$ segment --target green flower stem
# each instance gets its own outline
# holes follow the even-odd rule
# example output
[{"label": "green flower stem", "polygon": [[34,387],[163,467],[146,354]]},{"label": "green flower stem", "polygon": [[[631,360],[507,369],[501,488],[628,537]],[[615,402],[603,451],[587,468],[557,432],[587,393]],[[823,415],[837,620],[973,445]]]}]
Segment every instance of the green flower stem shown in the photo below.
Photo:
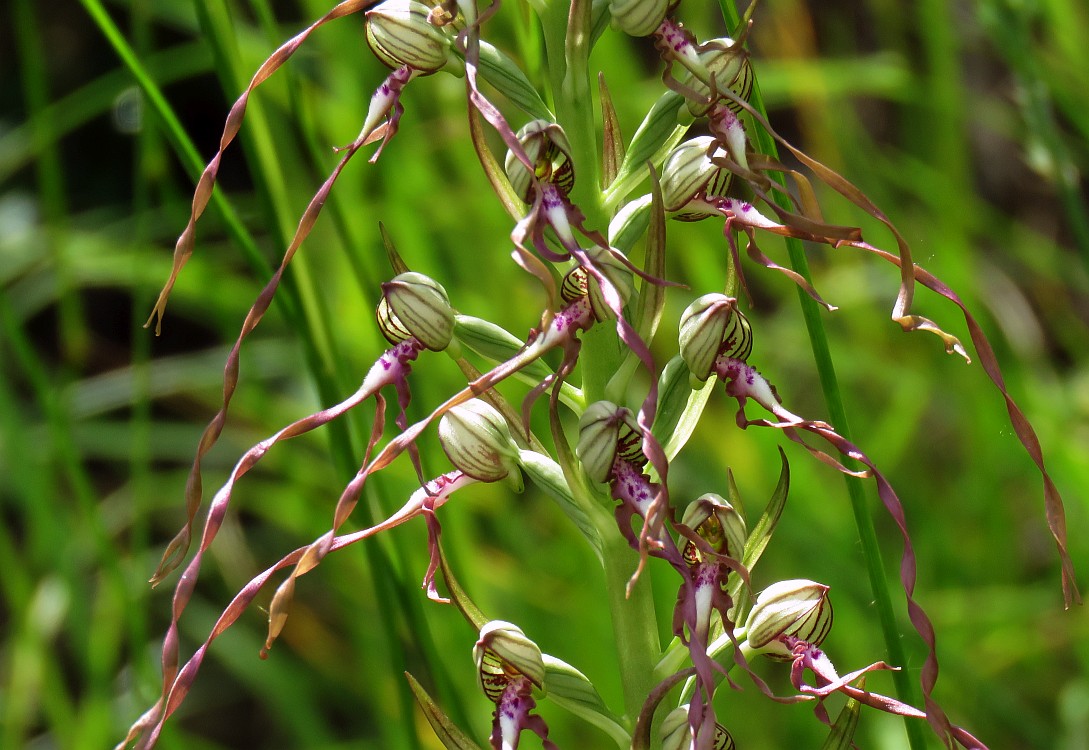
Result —
[{"label": "green flower stem", "polygon": [[589,226],[604,230],[608,221],[602,210],[602,196],[600,190],[600,157],[597,140],[597,130],[594,118],[594,107],[588,105],[596,88],[592,85],[589,68],[591,5],[590,0],[573,0],[570,6],[565,42],[565,72],[560,91],[555,91],[557,116],[567,135],[572,147],[572,155],[576,168],[576,181],[571,197],[586,216]]},{"label": "green flower stem", "polygon": [[[600,189],[600,164],[593,107],[587,106],[593,91],[589,74],[590,32],[590,0],[576,0],[572,4],[552,2],[541,16],[549,62],[549,72],[558,122],[564,129],[571,146],[576,178],[572,199],[585,216],[589,227],[604,231],[608,222]],[[651,585],[648,575],[643,575],[628,594],[628,584],[639,563],[638,555],[618,531],[610,515],[600,526],[607,595],[618,656],[626,716],[633,722],[654,686],[654,667],[661,653]],[[620,363],[621,354],[614,326],[601,324],[582,334],[583,345],[579,361],[583,379],[582,388],[588,403],[602,399],[609,379]]]},{"label": "green flower stem", "polygon": [[631,723],[638,716],[646,699],[656,684],[655,667],[661,655],[650,577],[645,570],[627,597],[627,588],[631,577],[639,563],[638,553],[634,551],[612,523],[610,528],[601,529],[607,596],[611,614],[614,637],[617,650],[624,697],[624,712]]},{"label": "green flower stem", "polygon": [[[852,477],[845,477],[847,487],[889,660],[894,665],[906,665],[906,659],[875,529],[863,485]],[[826,405],[833,425],[844,438],[852,440],[843,400],[819,306],[799,287],[797,293],[815,361]],[[892,674],[899,700],[916,706],[921,705],[921,696],[912,675],[903,669]],[[792,269],[807,280],[811,279],[803,244],[795,238],[785,238]],[[915,750],[922,750],[927,746],[924,730],[920,723],[904,719],[910,746]],[[778,159],[777,144],[764,129],[754,128],[760,151]],[[740,20],[732,3],[719,0],[728,26],[736,27]],[[751,103],[755,110],[766,116],[766,111],[761,98],[758,81],[754,80]],[[775,191],[775,200],[788,209],[792,208],[784,192]],[[855,461],[844,460],[848,468],[858,468]]]},{"label": "green flower stem", "polygon": [[[548,58],[549,80],[552,90],[557,121],[564,129],[571,147],[576,179],[571,198],[583,213],[589,227],[605,231],[609,223],[600,189],[600,168],[593,108],[587,105],[592,95],[588,61],[590,49],[590,3],[586,0],[580,0],[574,4],[551,2],[541,16]],[[621,362],[621,353],[615,328],[599,324],[582,335],[583,346],[579,361],[583,376],[582,388],[588,403],[605,398],[606,384]]]}]

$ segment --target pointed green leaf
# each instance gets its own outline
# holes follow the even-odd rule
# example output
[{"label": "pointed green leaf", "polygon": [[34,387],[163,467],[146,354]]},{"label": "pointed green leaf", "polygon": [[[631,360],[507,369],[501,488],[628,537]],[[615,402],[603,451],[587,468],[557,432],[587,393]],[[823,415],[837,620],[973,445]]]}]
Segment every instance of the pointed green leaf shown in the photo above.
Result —
[{"label": "pointed green leaf", "polygon": [[[665,250],[666,239],[665,216],[660,183],[653,166],[649,167],[652,184],[652,198],[643,269],[649,276],[664,280],[666,271]],[[639,336],[648,342],[652,340],[659,324],[665,300],[665,287],[643,279],[636,308],[635,326]]]},{"label": "pointed green leaf", "polygon": [[393,241],[384,224],[380,220],[379,228],[388,259],[395,276],[411,271],[397,250]]},{"label": "pointed green leaf", "polygon": [[630,746],[631,738],[620,719],[608,709],[595,687],[586,676],[572,666],[548,654],[543,654],[545,669],[545,684],[547,691],[547,699],[577,716],[598,727],[616,741],[618,746],[625,749]]},{"label": "pointed green leaf", "polygon": [[652,431],[656,438],[662,443],[668,459],[672,459],[677,455],[690,438],[714,389],[713,385],[716,381],[710,379],[699,385],[698,389],[693,389],[689,369],[678,354],[665,366],[659,380],[659,409]]},{"label": "pointed green leaf", "polygon": [[496,195],[509,215],[518,222],[524,215],[525,207],[520,196],[516,193],[501,164],[492,151],[489,145],[480,113],[475,108],[469,107],[469,128],[472,142],[483,170]]},{"label": "pointed green leaf", "polygon": [[514,104],[535,119],[543,119],[553,123],[555,118],[535,88],[518,65],[500,50],[484,40],[480,40],[479,70],[481,77],[503,94]]},{"label": "pointed green leaf", "polygon": [[743,559],[745,566],[751,570],[762,554],[767,545],[783,511],[789,490],[790,475],[788,462],[782,448],[779,448],[782,466],[780,476],[776,487],[761,517],[751,533],[747,542]]},{"label": "pointed green leaf", "polygon": [[[826,741],[822,746],[821,750],[848,750],[853,747],[853,738],[857,729],[861,707],[861,703],[853,698],[848,700],[838,716]],[[860,688],[864,689],[865,679],[858,684]]]},{"label": "pointed green leaf", "polygon": [[614,180],[624,159],[625,151],[625,146],[618,118],[605,81],[604,73],[600,72],[598,76],[603,132],[602,165],[602,189],[606,189]]},{"label": "pointed green leaf", "polygon": [[483,750],[474,742],[447,716],[415,678],[407,671],[405,675],[409,683],[413,695],[439,740],[447,750]]},{"label": "pointed green leaf", "polygon": [[536,485],[556,501],[560,508],[577,527],[583,535],[590,543],[600,558],[602,554],[602,541],[595,525],[584,507],[576,500],[569,487],[560,465],[547,456],[533,451],[523,450],[519,452],[519,464]]},{"label": "pointed green leaf", "polygon": [[689,126],[678,124],[678,113],[684,100],[681,95],[671,91],[664,94],[651,108],[633,137],[616,178],[606,192],[608,203],[617,203],[643,179],[646,162],[657,164],[680,141]]},{"label": "pointed green leaf", "polygon": [[437,546],[439,563],[451,600],[477,632],[490,620],[470,598],[461,586],[449,565],[440,542]]}]

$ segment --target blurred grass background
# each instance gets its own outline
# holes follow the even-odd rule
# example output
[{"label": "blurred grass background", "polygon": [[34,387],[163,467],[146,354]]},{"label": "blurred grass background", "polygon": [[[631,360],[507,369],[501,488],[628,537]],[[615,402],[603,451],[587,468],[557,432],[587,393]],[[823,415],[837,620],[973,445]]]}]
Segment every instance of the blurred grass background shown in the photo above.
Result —
[{"label": "blurred grass background", "polygon": [[[352,141],[384,70],[365,49],[360,16],[327,25],[257,97],[221,175],[226,211],[213,206],[199,226],[196,255],[180,277],[159,339],[141,327],[167,271],[201,162],[212,154],[229,104],[270,51],[329,8],[317,2],[10,1],[0,19],[0,748],[110,747],[159,693],[158,655],[175,577],[154,591],[145,582],[183,518],[182,490],[198,437],[217,406],[226,351],[310,196],[335,162],[330,147]],[[1089,10],[1077,0],[803,2],[764,0],[750,41],[761,87],[778,130],[864,189],[905,232],[920,262],[952,285],[979,314],[1000,356],[1009,386],[1040,434],[1050,470],[1066,498],[1072,549],[1084,586],[1089,557],[1083,532],[1089,519],[1089,226],[1087,222]],[[1056,557],[1043,521],[1041,484],[981,369],[945,355],[932,336],[903,336],[887,317],[898,281],[894,270],[861,255],[818,248],[810,256],[820,291],[842,309],[826,317],[856,438],[902,494],[919,556],[919,598],[936,622],[942,670],[937,696],[951,716],[996,748],[1089,748],[1089,623],[1083,609],[1062,610]],[[376,222],[383,220],[410,265],[441,280],[458,308],[524,334],[538,319],[539,292],[509,261],[509,226],[468,147],[461,81],[442,74],[412,83],[400,132],[377,165],[349,165],[270,314],[243,350],[241,381],[223,439],[205,463],[209,497],[244,450],[285,423],[349,394],[383,347],[371,313],[387,269]],[[470,656],[474,635],[451,608],[430,604],[416,588],[426,565],[423,524],[411,525],[333,557],[301,583],[285,634],[265,663],[256,659],[266,622],[256,607],[216,643],[189,698],[160,741],[163,748],[436,748],[408,699],[401,672],[414,672],[458,721],[485,738],[491,709],[475,688]],[[620,697],[600,572],[571,525],[531,486],[521,497],[485,486],[457,497],[442,513],[443,538],[463,583],[490,616],[516,621],[547,650],[584,670],[614,706]],[[358,463],[370,419],[366,407],[342,425],[277,447],[243,483],[182,625],[183,654],[191,653],[236,589],[279,556],[325,531],[338,492]],[[882,648],[842,480],[789,448],[794,481],[788,510],[758,574],[759,586],[787,576],[831,583],[838,622],[825,647],[844,671],[881,658]],[[725,489],[725,469],[732,466],[752,519],[773,487],[778,472],[775,433],[734,430],[732,405],[717,397],[673,474],[675,499]],[[749,265],[757,364],[798,414],[823,416],[815,374],[790,282]],[[818,748],[825,733],[805,706],[779,707],[749,689],[719,696],[718,711],[742,748]],[[717,224],[670,225],[670,276],[691,286],[671,294],[657,349],[668,357],[677,316],[693,296],[722,288],[725,248]],[[606,34],[596,51],[628,138],[662,89],[651,46]],[[448,358],[425,354],[415,368],[413,416],[422,416],[457,386],[460,375]],[[416,485],[407,462],[381,474],[357,514],[360,525],[400,505]],[[537,43],[521,6],[510,2],[488,30],[513,54],[531,60]],[[111,23],[179,120],[173,134],[107,39]],[[606,747],[608,740],[544,704],[540,707],[561,747]],[[903,748],[902,723],[867,711],[857,738],[862,747]],[[723,33],[714,3],[685,2],[679,16],[702,36]],[[921,292],[919,310],[963,333],[953,307]],[[862,225],[880,245],[889,239],[829,194],[828,218]],[[654,571],[664,628],[676,594],[671,572]],[[901,550],[890,522],[876,514],[892,572]],[[426,438],[425,472],[445,471],[433,440]],[[918,670],[923,652],[905,624],[910,670]],[[890,692],[888,676],[874,676],[870,688]],[[782,691],[786,674],[763,668]]]}]

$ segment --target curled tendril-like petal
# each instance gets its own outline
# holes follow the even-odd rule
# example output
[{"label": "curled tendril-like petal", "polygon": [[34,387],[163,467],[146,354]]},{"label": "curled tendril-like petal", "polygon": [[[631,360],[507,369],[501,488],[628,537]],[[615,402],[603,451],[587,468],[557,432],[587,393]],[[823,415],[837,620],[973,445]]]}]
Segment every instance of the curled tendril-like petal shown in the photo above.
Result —
[{"label": "curled tendril-like petal", "polygon": [[194,248],[196,222],[203,213],[211,197],[223,154],[240,130],[250,96],[254,90],[274,74],[299,48],[315,29],[333,20],[362,11],[374,4],[378,0],[344,0],[315,22],[279,47],[259,68],[244,91],[235,102],[228,113],[217,151],[200,176],[194,194],[190,217],[186,226],[176,243],[171,273],[160,293],[145,327],[155,321],[156,336],[160,333],[162,319],[167,301],[182,268],[191,256]]},{"label": "curled tendril-like petal", "polygon": [[[302,561],[310,547],[300,547],[287,555],[247,583],[235,596],[216,621],[206,639],[180,669],[174,671],[157,703],[134,724],[125,740],[118,746],[117,750],[136,743],[135,747],[141,750],[154,746],[166,721],[179,707],[191,688],[211,644],[237,621],[242,614],[252,603],[274,574]],[[444,476],[447,480],[440,492],[428,492],[425,488],[415,492],[402,508],[380,523],[366,529],[332,538],[327,551],[333,552],[355,544],[425,513],[428,505],[434,510],[443,504],[454,490],[475,481],[456,472]],[[176,628],[173,634],[175,652],[177,647]]]},{"label": "curled tendril-like petal", "polygon": [[[375,432],[380,434],[380,427],[384,419],[384,401],[379,392],[386,385],[403,383],[421,347],[415,340],[408,340],[393,347],[382,355],[371,369],[358,390],[339,404],[294,422],[252,448],[239,460],[227,481],[212,500],[205,523],[199,548],[176,585],[172,603],[171,621],[164,639],[161,659],[163,672],[163,694],[167,695],[178,676],[179,648],[179,620],[193,594],[205,552],[209,549],[225,519],[235,484],[277,443],[301,435],[325,424],[340,416],[372,396],[376,397],[378,404],[375,417]],[[374,435],[371,445],[378,440]]]},{"label": "curled tendril-like petal", "polygon": [[[900,716],[931,719],[929,714],[890,697],[870,692],[849,684],[871,671],[898,669],[883,662],[874,663],[841,677],[824,651],[810,643],[797,639],[790,639],[787,645],[792,651],[791,683],[799,692],[817,697],[818,701],[815,709],[819,718],[830,725],[830,720],[823,706],[823,699],[835,692],[839,692],[875,709]],[[938,733],[950,748],[955,743],[969,750],[987,750],[983,743],[961,727],[949,724],[943,715],[942,731]],[[804,673],[808,668],[816,677],[816,685],[808,685],[804,679]]]},{"label": "curled tendril-like petal", "polygon": [[[920,678],[928,721],[939,736],[945,737],[952,731],[951,724],[932,696],[938,675],[935,632],[929,617],[914,598],[917,571],[916,558],[908,529],[903,506],[891,485],[868,456],[855,445],[841,436],[827,423],[803,419],[783,408],[775,391],[765,378],[751,366],[738,360],[721,359],[717,364],[718,375],[727,382],[727,392],[739,401],[738,424],[743,427],[754,425],[782,429],[790,439],[802,445],[821,461],[851,476],[872,476],[877,484],[879,497],[900,532],[903,548],[900,569],[901,582],[905,593],[909,618],[928,650]],[[809,432],[822,438],[845,457],[862,463],[869,471],[861,473],[851,470],[806,443],[798,434],[799,430]],[[751,398],[777,417],[779,421],[749,420],[744,413],[745,400]]]},{"label": "curled tendril-like petal", "polygon": [[[224,370],[223,394],[220,408],[202,434],[186,485],[185,498],[187,519],[185,525],[168,546],[151,581],[153,585],[160,582],[181,564],[191,542],[193,525],[202,497],[202,459],[218,440],[226,421],[227,412],[238,383],[241,345],[261,321],[271,304],[288,265],[304,241],[309,235],[338,177],[354,154],[379,131],[365,128],[358,139],[342,150],[343,155],[335,168],[311,200],[301,218],[295,233],[283,256],[279,266],[257,297],[227,358]],[[175,268],[162,292],[154,314],[159,315],[181,266],[192,252],[192,226],[200,212],[195,209],[190,226],[183,235],[189,248],[180,261],[176,252]],[[389,96],[393,97],[389,105],[394,111],[394,118],[384,132],[386,141],[392,135],[400,108],[396,95],[399,90],[395,82]],[[401,86],[412,76],[402,71],[393,72],[384,87],[400,75],[403,79]],[[217,165],[223,149],[230,139],[226,139],[213,162]],[[208,180],[214,181],[215,170],[213,170]],[[207,188],[210,196],[212,185],[210,181]]]},{"label": "curled tendril-like petal", "polygon": [[[1062,572],[1061,577],[1065,607],[1082,602],[1067,545],[1067,533],[1064,508],[1061,496],[1046,468],[1042,449],[1035,431],[1008,391],[996,356],[987,337],[960,297],[942,281],[920,266],[913,266],[911,272],[902,276],[929,289],[953,303],[960,309],[982,367],[1004,400],[1011,424],[1025,450],[1036,465],[1044,483],[1045,511],[1048,525],[1057,547]],[[756,228],[787,236],[830,244],[834,247],[847,246],[866,251],[902,268],[905,261],[903,247],[899,255],[863,242],[860,237],[828,232],[832,227],[811,223],[804,229],[776,223],[759,213],[751,205],[728,199],[716,199],[715,203],[730,218],[744,227],[750,239],[749,253],[763,263],[763,255],[756,255],[751,229]],[[950,353],[958,353],[970,362],[967,352],[959,340],[922,316],[903,314],[898,317],[894,309],[894,317],[905,331],[924,330],[939,336]],[[819,302],[823,302],[809,284],[799,277],[794,279]],[[900,302],[908,298],[901,292],[896,308],[903,312]],[[863,196],[857,201],[871,206]],[[736,254],[731,235],[727,234],[731,241],[731,250]],[[898,242],[906,245],[897,233]]]}]

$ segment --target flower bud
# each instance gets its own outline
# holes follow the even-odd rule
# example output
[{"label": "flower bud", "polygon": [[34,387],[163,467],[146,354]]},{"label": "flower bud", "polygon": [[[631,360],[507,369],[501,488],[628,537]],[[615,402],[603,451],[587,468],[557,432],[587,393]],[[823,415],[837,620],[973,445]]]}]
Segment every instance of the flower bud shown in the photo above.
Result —
[{"label": "flower bud", "polygon": [[[588,273],[584,267],[577,266],[567,273],[562,282],[560,292],[562,301],[569,304],[580,297],[587,297],[595,317],[599,321],[614,319],[615,315],[605,299],[598,281]],[[614,254],[618,252],[595,246],[587,251],[595,266],[609,281],[620,296],[621,304],[625,304],[634,292],[634,280],[632,271]]]},{"label": "flower bud", "polygon": [[704,382],[709,376],[716,359],[723,356],[745,361],[752,352],[752,332],[748,320],[737,308],[737,299],[720,294],[712,293],[700,297],[687,307],[681,317],[679,329],[679,351],[694,377]]},{"label": "flower bud", "polygon": [[420,273],[404,272],[383,285],[383,297],[379,304],[377,312],[379,325],[384,336],[392,343],[397,343],[413,336],[426,348],[435,351],[440,351],[448,347],[453,335],[454,313],[445,290],[438,282]]},{"label": "flower bud", "polygon": [[366,38],[371,49],[382,62],[394,69],[407,65],[416,70],[426,73],[432,73],[443,67],[449,58],[451,42],[449,37],[430,21],[431,7],[415,0],[386,0],[366,13]]},{"label": "flower bud", "polygon": [[468,476],[486,482],[497,481],[509,476],[520,483],[521,475],[517,468],[516,459],[518,451],[505,420],[495,408],[480,399],[473,399],[450,409],[442,418],[438,428],[440,444],[454,466]]},{"label": "flower bud", "polygon": [[[743,555],[748,533],[744,518],[725,498],[713,493],[706,493],[688,506],[682,518],[682,524],[696,532],[716,552],[734,559],[740,561]],[[682,553],[685,560],[690,566],[703,562],[701,552],[695,543],[689,540]]]},{"label": "flower bud", "polygon": [[507,152],[504,165],[505,171],[516,193],[527,203],[533,200],[533,178],[555,184],[564,195],[569,194],[573,186],[575,176],[571,155],[571,147],[562,128],[558,125],[538,118],[529,122],[518,131],[517,138],[534,166],[534,175],[530,174],[525,165],[511,151]]},{"label": "flower bud", "polygon": [[525,677],[536,687],[544,689],[545,668],[541,650],[517,625],[503,621],[491,621],[481,629],[478,641],[474,646],[473,655],[478,672],[478,683],[487,697],[497,704],[508,684],[519,677]]},{"label": "flower bud", "polygon": [[[688,704],[684,704],[671,711],[663,720],[660,730],[662,738],[661,750],[690,750],[692,743],[691,728],[689,724],[689,714],[690,708]],[[722,725],[716,722],[712,750],[735,750],[736,746],[732,737]]]},{"label": "flower bud", "polygon": [[[751,94],[753,83],[753,73],[748,54],[741,43],[737,43],[725,36],[702,45],[703,50],[699,56],[700,61],[714,78],[716,90],[720,92],[728,89],[732,91],[740,98],[747,101]],[[704,115],[710,107],[710,86],[692,74],[685,78],[685,84],[703,97],[703,101],[687,99],[688,110],[696,117]],[[738,114],[742,109],[735,101],[724,99],[725,105]]]},{"label": "flower bud", "polygon": [[[711,162],[713,138],[709,136],[701,136],[687,141],[676,147],[668,156],[663,167],[661,185],[665,211],[675,212],[672,218],[684,221],[696,221],[713,215],[710,211],[682,210],[695,198],[705,197],[726,196],[734,175],[729,171]],[[722,147],[714,148],[713,156],[728,156]]]},{"label": "flower bud", "polygon": [[613,25],[631,36],[642,37],[650,35],[658,28],[665,17],[671,0],[611,0],[609,8],[613,21]]},{"label": "flower bud", "polygon": [[749,645],[756,649],[764,649],[769,656],[789,656],[789,649],[781,642],[783,637],[792,636],[813,645],[819,645],[827,635],[832,625],[833,613],[828,595],[829,587],[809,580],[796,579],[774,583],[759,594],[746,621],[747,638]]},{"label": "flower bud", "polygon": [[593,481],[601,483],[608,481],[615,460],[618,455],[623,459],[640,466],[647,463],[641,449],[642,440],[640,428],[631,411],[608,401],[599,401],[590,405],[581,417],[579,425],[579,436],[576,453],[587,474]]}]

